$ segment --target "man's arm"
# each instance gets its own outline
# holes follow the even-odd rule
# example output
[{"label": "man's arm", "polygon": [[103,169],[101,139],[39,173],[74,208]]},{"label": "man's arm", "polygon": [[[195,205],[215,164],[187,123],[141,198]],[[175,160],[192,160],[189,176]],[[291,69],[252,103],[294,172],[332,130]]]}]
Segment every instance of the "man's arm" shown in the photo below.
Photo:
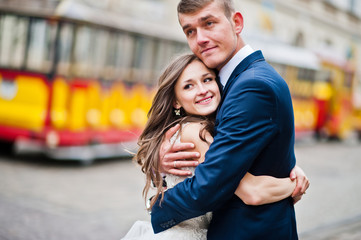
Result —
[{"label": "man's arm", "polygon": [[[198,158],[200,157],[201,153],[198,154],[196,147],[192,141],[188,138],[184,139],[186,142],[182,142],[171,144],[170,141],[171,137],[180,129],[180,125],[178,123],[177,125],[168,130],[165,135],[165,140],[164,140],[160,149],[160,160],[161,172],[181,176],[188,176],[192,174],[189,170],[182,170],[183,167],[196,167],[199,163]],[[309,180],[302,169],[296,165],[290,173],[290,180],[296,182],[296,187],[292,187],[293,191],[291,196],[293,199],[295,204],[300,200],[305,193],[308,188],[310,184]],[[257,205],[258,200],[254,200],[254,197],[260,200],[262,204],[272,202],[271,198],[268,198],[260,194],[259,196],[248,196],[246,199],[246,196],[240,197],[243,201],[247,202],[251,202],[251,205]],[[277,195],[275,199],[283,199],[284,197]],[[258,189],[262,190],[263,188],[258,185]],[[284,189],[290,187],[283,185]],[[239,194],[243,193],[238,192]]]},{"label": "man's arm", "polygon": [[[289,178],[277,178],[269,176],[255,176],[247,172],[239,184],[235,193],[246,205],[261,205],[276,202],[291,196],[295,189],[296,185],[296,178],[293,179]],[[192,151],[200,152],[200,157],[197,159],[199,163],[204,162],[205,155],[209,148],[209,146],[213,141],[213,137],[208,132],[204,132],[203,134],[206,141],[202,140],[199,135],[204,126],[199,123],[189,123],[181,128],[180,132],[181,140],[180,142],[186,142],[193,143],[195,147]],[[301,168],[295,166],[291,174],[295,176],[297,171],[304,174]]]},{"label": "man's arm", "polygon": [[[181,176],[190,176],[192,173],[188,170],[182,170],[183,167],[194,167],[199,164],[199,160],[193,160],[200,157],[200,155],[193,151],[195,147],[191,141],[187,142],[176,143],[173,145],[169,144],[171,136],[175,134],[180,127],[181,126],[177,125],[167,131],[166,136],[161,148],[164,151],[160,151],[160,160],[161,172]],[[309,188],[310,182],[303,170],[298,166],[296,165],[290,173],[289,178],[291,181],[295,181],[296,186],[292,188],[293,190],[291,196],[293,199],[295,204],[299,201],[306,192],[307,189]],[[252,200],[249,199],[254,197],[249,195],[250,198],[244,199],[241,200],[248,202],[248,201],[253,203],[250,205],[258,205]],[[267,198],[263,197],[262,196],[262,204],[270,202],[268,201],[263,201]],[[283,199],[283,197],[277,196],[277,199]],[[282,186],[287,188],[290,186]],[[187,160],[183,159],[190,158]]]}]

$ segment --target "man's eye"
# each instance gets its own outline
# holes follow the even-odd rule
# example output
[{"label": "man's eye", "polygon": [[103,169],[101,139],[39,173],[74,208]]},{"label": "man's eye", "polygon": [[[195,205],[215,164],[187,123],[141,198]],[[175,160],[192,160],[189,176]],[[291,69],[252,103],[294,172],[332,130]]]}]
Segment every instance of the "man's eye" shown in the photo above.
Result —
[{"label": "man's eye", "polygon": [[194,31],[192,30],[188,30],[186,33],[187,37],[188,36],[192,35]]},{"label": "man's eye", "polygon": [[209,26],[213,25],[213,23],[215,22],[210,21],[206,23],[208,27]]}]

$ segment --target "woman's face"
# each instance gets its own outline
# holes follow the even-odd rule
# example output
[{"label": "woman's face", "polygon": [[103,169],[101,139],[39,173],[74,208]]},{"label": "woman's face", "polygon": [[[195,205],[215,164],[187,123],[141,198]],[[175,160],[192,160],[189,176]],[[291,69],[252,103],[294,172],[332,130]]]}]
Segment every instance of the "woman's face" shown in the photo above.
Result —
[{"label": "woman's face", "polygon": [[216,81],[216,77],[215,73],[207,68],[201,61],[195,60],[186,67],[181,75],[177,81],[175,87],[175,92],[176,100],[173,106],[177,109],[183,108],[187,114],[205,116],[209,115],[214,112],[215,112],[220,102],[221,98],[218,86]]}]

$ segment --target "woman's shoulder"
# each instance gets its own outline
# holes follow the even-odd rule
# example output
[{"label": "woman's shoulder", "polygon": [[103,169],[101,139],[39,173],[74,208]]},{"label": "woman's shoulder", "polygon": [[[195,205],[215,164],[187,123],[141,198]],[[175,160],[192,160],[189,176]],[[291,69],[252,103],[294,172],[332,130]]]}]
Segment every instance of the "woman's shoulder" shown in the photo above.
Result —
[{"label": "woman's shoulder", "polygon": [[[195,144],[196,145],[200,143],[204,144],[205,142],[207,144],[213,142],[213,138],[209,132],[205,129],[205,127],[204,123],[200,122],[190,122],[183,126],[182,127],[180,137],[181,142],[191,142]],[[203,130],[203,128],[205,132],[200,132]],[[202,138],[199,136],[202,135]]]},{"label": "woman's shoulder", "polygon": [[[213,140],[213,139],[210,133],[206,131],[201,132],[204,127],[204,125],[200,122],[191,122],[182,128],[180,141],[184,143],[192,143],[194,144],[194,148],[189,151],[194,151],[200,153],[200,157],[198,159],[199,162],[203,162],[205,158],[205,154],[209,147],[209,145]],[[202,135],[202,138],[199,136]]]},{"label": "woman's shoulder", "polygon": [[200,131],[204,128],[203,124],[199,122],[188,122],[184,124],[183,123],[180,134],[182,143],[183,142],[192,142],[199,139],[199,135]]}]

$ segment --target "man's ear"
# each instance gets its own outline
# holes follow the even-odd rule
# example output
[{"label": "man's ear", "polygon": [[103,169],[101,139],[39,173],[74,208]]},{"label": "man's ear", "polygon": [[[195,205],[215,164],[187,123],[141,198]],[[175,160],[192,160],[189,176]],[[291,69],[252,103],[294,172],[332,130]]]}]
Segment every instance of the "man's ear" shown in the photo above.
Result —
[{"label": "man's ear", "polygon": [[244,25],[243,17],[241,13],[240,12],[236,12],[236,14],[235,12],[232,19],[234,24],[235,30],[236,33],[239,34],[242,32]]}]

